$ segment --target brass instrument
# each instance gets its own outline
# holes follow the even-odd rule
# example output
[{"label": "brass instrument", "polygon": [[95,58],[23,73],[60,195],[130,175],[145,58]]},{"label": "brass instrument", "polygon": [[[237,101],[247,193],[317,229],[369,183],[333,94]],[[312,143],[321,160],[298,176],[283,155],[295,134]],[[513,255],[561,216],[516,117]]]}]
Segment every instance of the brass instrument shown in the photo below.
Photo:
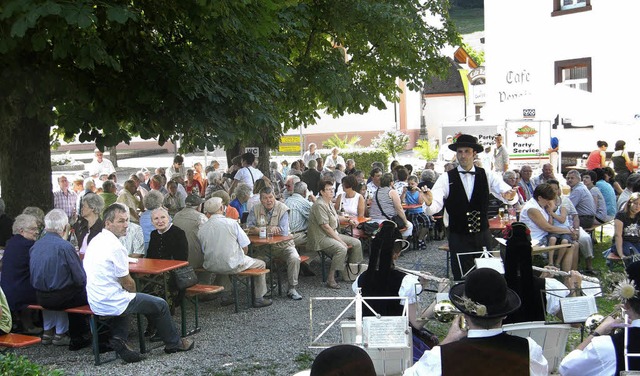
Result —
[{"label": "brass instrument", "polygon": [[[549,273],[549,274],[553,275],[562,276],[570,276],[570,273],[565,271],[543,268],[535,266],[532,266],[532,269],[536,271]],[[599,284],[601,282],[596,278],[582,275],[582,280],[589,282],[595,283]]]},{"label": "brass instrument", "polygon": [[623,305],[619,307],[608,315],[604,316],[598,313],[595,313],[589,316],[585,321],[584,326],[588,333],[592,334],[604,320],[608,317],[612,317],[615,319],[624,319],[626,324],[627,318]]},{"label": "brass instrument", "polygon": [[455,306],[448,300],[443,300],[435,304],[433,312],[436,320],[443,323],[451,323],[455,319],[456,315],[461,315],[460,318],[459,325],[460,329],[467,329],[466,321],[464,317],[461,312],[457,310]]}]

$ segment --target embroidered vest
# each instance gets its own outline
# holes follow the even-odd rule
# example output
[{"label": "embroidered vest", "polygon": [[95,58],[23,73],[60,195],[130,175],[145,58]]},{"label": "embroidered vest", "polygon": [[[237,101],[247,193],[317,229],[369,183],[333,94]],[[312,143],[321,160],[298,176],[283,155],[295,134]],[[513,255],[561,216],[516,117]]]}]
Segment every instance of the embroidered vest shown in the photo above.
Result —
[{"label": "embroidered vest", "polygon": [[457,169],[450,170],[448,173],[450,188],[449,186],[449,194],[445,202],[445,207],[449,215],[449,230],[453,233],[464,234],[477,233],[488,229],[488,221],[487,217],[489,190],[487,177],[484,169],[476,167],[474,188],[469,202],[459,173]]}]

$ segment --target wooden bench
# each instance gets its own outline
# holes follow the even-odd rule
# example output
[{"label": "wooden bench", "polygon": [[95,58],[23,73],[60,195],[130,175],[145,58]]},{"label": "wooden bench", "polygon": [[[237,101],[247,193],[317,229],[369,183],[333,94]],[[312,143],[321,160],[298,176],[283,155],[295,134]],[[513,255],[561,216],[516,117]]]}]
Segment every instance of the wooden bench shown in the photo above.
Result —
[{"label": "wooden bench", "polygon": [[[202,329],[199,326],[199,296],[204,295],[216,294],[224,290],[224,287],[220,286],[200,284],[197,284],[186,289],[181,306],[181,325],[182,337],[184,337],[197,333]],[[186,323],[186,301],[191,302],[194,306],[194,328],[187,332]]]},{"label": "wooden bench", "polygon": [[239,311],[238,296],[238,292],[239,288],[238,283],[239,283],[245,286],[247,291],[247,302],[249,308],[253,306],[254,300],[254,285],[253,278],[268,274],[270,271],[270,269],[256,269],[247,269],[241,272],[234,274],[229,274],[229,278],[230,278],[233,285],[233,288],[235,311],[237,314]]},{"label": "wooden bench", "polygon": [[21,348],[33,345],[41,342],[41,338],[39,337],[13,333],[7,333],[9,334],[0,335],[0,347],[13,348]]},{"label": "wooden bench", "polygon": [[[106,362],[109,362],[117,359],[117,353],[115,358],[105,361],[101,361],[100,357],[99,340],[99,330],[105,326],[109,327],[108,324],[105,320],[100,320],[100,317],[94,314],[89,305],[85,305],[83,306],[74,307],[63,310],[65,312],[75,314],[88,315],[90,318],[90,328],[92,336],[92,349],[94,356],[94,363],[96,366]],[[146,352],[146,346],[144,338],[144,333],[142,329],[141,314],[136,314],[138,325],[140,348],[141,353]],[[27,306],[28,309],[37,310],[45,310],[42,306],[33,304]]]},{"label": "wooden bench", "polygon": [[450,255],[449,248],[448,244],[443,244],[438,247],[438,251],[439,250],[447,252],[446,255],[446,274],[447,278],[449,278],[450,268]]},{"label": "wooden bench", "polygon": [[[104,322],[101,322],[98,316],[96,316],[88,305],[84,305],[78,307],[68,308],[63,311],[69,313],[74,313],[82,315],[89,315],[89,326],[91,329],[91,344],[94,360],[94,364],[97,366],[105,362],[100,360],[100,349],[98,337],[99,331],[103,325],[108,325]],[[29,304],[27,308],[41,311],[45,309],[42,306],[37,304]],[[117,354],[116,357],[107,361],[110,362],[117,359]],[[142,344],[141,352],[144,347],[144,344]],[[143,342],[145,337],[141,335]],[[142,327],[139,323],[137,327]],[[137,321],[140,321],[139,316]]]}]

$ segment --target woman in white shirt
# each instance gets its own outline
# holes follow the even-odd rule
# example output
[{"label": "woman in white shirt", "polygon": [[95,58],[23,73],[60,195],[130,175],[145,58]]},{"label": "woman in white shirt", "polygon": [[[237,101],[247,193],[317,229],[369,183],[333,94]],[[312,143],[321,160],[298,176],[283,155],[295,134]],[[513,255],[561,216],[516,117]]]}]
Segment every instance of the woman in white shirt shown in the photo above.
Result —
[{"label": "woman in white shirt", "polygon": [[344,191],[337,198],[335,204],[336,210],[339,214],[342,210],[347,216],[356,217],[364,217],[365,205],[364,197],[359,193],[354,190],[358,184],[357,179],[352,175],[347,175],[342,180],[341,185]]}]

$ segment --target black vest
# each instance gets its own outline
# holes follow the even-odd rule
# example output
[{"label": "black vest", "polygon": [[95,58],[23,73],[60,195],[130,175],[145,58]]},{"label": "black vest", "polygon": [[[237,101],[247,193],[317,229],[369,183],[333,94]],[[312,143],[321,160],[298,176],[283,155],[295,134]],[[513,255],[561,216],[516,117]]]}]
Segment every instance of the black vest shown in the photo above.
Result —
[{"label": "black vest", "polygon": [[[619,331],[621,332],[616,333],[611,336],[616,353],[616,375],[625,370],[624,347],[624,330]],[[636,327],[629,328],[628,353],[640,353],[640,328]],[[640,370],[640,357],[629,357],[629,370],[633,370],[637,371]]]},{"label": "black vest", "polygon": [[462,234],[477,233],[488,229],[488,220],[487,216],[489,200],[489,189],[487,177],[484,169],[476,167],[476,171],[473,191],[471,197],[471,201],[468,200],[458,169],[453,169],[448,172],[449,182],[449,194],[445,201],[444,205],[449,215],[449,230],[453,233]]},{"label": "black vest", "polygon": [[442,376],[454,375],[492,376],[503,375],[507,376],[529,375],[529,347],[527,339],[502,333],[493,337],[477,338],[464,338],[458,341],[449,343],[441,347]]}]

